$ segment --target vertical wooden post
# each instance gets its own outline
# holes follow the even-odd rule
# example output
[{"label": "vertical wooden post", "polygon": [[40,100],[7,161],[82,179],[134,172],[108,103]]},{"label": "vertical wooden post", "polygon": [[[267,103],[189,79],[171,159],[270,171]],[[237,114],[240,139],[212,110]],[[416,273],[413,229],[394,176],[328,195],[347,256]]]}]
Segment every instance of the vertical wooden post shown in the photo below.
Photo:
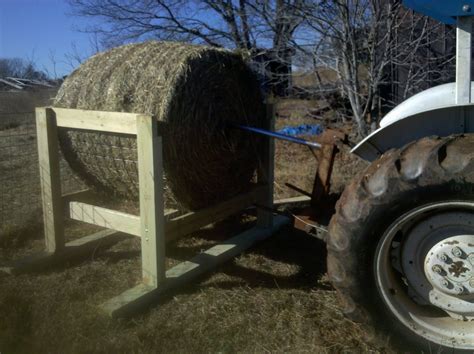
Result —
[{"label": "vertical wooden post", "polygon": [[[261,146],[261,150],[259,156],[259,165],[257,173],[257,180],[258,184],[267,186],[266,190],[259,203],[261,205],[267,208],[273,208],[274,176],[274,165],[275,143],[274,139],[267,136],[263,137],[264,142]],[[273,227],[273,215],[271,211],[259,208],[257,216],[257,225],[265,227]],[[266,119],[264,129],[274,131],[275,121],[275,107],[273,103],[267,103],[266,108]]]},{"label": "vertical wooden post", "polygon": [[57,252],[62,250],[65,244],[64,233],[64,219],[61,195],[61,187],[58,146],[58,138],[55,112],[50,108],[36,108],[36,119],[38,150],[39,157],[40,179],[42,195],[45,240],[47,252]]},{"label": "vertical wooden post", "polygon": [[162,138],[158,136],[157,125],[156,119],[150,116],[142,115],[137,117],[137,144],[138,160],[140,205],[141,237],[142,264],[143,280],[144,284],[155,287],[162,283],[165,279],[165,245],[164,222],[163,181],[162,142]]}]

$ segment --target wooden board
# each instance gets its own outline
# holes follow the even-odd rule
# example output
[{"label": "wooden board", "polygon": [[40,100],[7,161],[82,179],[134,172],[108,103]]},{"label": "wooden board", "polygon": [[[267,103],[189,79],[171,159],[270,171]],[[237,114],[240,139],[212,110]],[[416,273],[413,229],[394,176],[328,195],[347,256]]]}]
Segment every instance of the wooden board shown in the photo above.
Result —
[{"label": "wooden board", "polygon": [[165,231],[167,240],[169,241],[177,239],[211,223],[219,221],[242,210],[258,201],[266,190],[266,187],[257,187],[252,190],[211,207],[201,210],[195,212],[191,212],[170,220],[166,224]]},{"label": "wooden board", "polygon": [[64,235],[63,204],[61,194],[61,185],[59,161],[57,128],[55,114],[50,108],[36,108],[36,120],[38,152],[43,213],[45,241],[47,252],[56,252],[61,250],[65,245]]},{"label": "wooden board", "polygon": [[57,124],[60,127],[65,127],[77,129],[82,129],[116,133],[133,134],[137,134],[136,118],[140,114],[121,112],[111,112],[62,108],[52,107],[51,109],[55,112],[56,116]]},{"label": "wooden board", "polygon": [[279,199],[274,201],[274,206],[278,206],[288,204],[299,203],[303,203],[311,201],[311,197],[304,195],[303,196],[299,196],[287,198]]},{"label": "wooden board", "polygon": [[150,116],[140,115],[136,118],[137,134],[138,169],[139,179],[140,224],[142,267],[143,282],[147,285],[155,287],[162,283],[165,277],[165,220],[164,215],[162,139],[158,134],[157,121]]},{"label": "wooden board", "polygon": [[106,313],[113,317],[125,317],[136,314],[154,302],[158,300],[160,295],[169,290],[188,283],[192,280],[201,275],[216,268],[216,266],[225,262],[241,253],[257,242],[266,239],[283,226],[289,223],[289,219],[281,216],[275,216],[272,228],[268,228],[257,226],[234,237],[199,254],[189,261],[184,262],[170,269],[166,273],[166,280],[162,285],[155,287],[145,284],[141,284],[124,292],[120,295],[108,301],[101,306]]},{"label": "wooden board", "polygon": [[[257,224],[264,227],[272,227],[273,215],[270,209],[273,208],[274,180],[274,166],[275,144],[275,139],[266,136],[262,138],[264,140],[261,146],[261,150],[259,153],[259,164],[257,172],[257,180],[259,185],[265,186],[265,190],[258,202],[263,208],[259,209],[257,213]],[[264,128],[270,131],[274,131],[275,125],[275,108],[274,104],[267,104],[266,107],[267,111],[266,118],[266,125]]]},{"label": "wooden board", "polygon": [[[242,194],[214,206],[194,212],[190,212],[176,217],[172,217],[178,213],[176,210],[169,210],[165,212],[164,225],[166,242],[176,240],[212,223],[222,220],[252,205],[260,199],[262,194],[266,192],[266,187],[258,186],[248,192]],[[140,216],[133,215],[96,206],[81,202],[74,201],[69,203],[69,214],[72,219],[107,228],[126,233],[134,236],[141,237]]]},{"label": "wooden board", "polygon": [[92,205],[80,202],[70,202],[69,207],[69,214],[71,219],[80,221],[118,231],[140,237],[141,235],[140,217],[133,215]]}]

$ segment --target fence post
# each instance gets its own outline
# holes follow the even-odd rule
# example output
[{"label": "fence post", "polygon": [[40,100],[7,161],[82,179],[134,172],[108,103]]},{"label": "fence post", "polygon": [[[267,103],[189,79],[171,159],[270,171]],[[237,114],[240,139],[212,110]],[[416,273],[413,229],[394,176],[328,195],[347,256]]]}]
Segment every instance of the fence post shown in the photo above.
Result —
[{"label": "fence post", "polygon": [[36,122],[39,162],[43,212],[46,249],[49,252],[57,252],[62,250],[65,244],[64,231],[64,220],[62,200],[59,159],[58,144],[58,136],[55,113],[51,108],[36,108]]},{"label": "fence post", "polygon": [[150,116],[141,115],[137,117],[137,144],[138,160],[140,207],[141,239],[142,267],[143,277],[144,284],[154,287],[156,287],[165,280],[165,248],[163,186],[162,138],[158,134],[156,119]]},{"label": "fence post", "polygon": [[[267,136],[265,136],[262,144],[259,159],[259,164],[257,174],[257,182],[261,185],[266,185],[266,189],[259,203],[266,209],[258,208],[257,221],[257,225],[265,227],[273,227],[273,214],[269,209],[273,208],[274,176],[274,163],[275,143],[274,139]],[[264,129],[274,131],[275,121],[275,107],[273,103],[266,103],[266,116]]]}]

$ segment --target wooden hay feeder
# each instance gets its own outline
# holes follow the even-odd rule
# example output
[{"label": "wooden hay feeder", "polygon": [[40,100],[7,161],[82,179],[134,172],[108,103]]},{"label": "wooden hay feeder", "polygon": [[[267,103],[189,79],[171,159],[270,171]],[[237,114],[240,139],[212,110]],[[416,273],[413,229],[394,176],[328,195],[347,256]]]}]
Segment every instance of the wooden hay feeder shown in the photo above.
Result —
[{"label": "wooden hay feeder", "polygon": [[[123,233],[141,238],[142,280],[140,284],[109,300],[100,307],[113,317],[130,315],[152,303],[162,293],[183,284],[239,254],[256,242],[266,238],[289,221],[286,217],[272,215],[274,168],[274,140],[267,137],[260,153],[256,184],[252,190],[211,207],[176,217],[172,214],[165,214],[163,203],[163,179],[162,138],[158,136],[157,121],[149,115],[129,113],[94,111],[49,107],[36,109],[37,131],[44,220],[46,252],[17,262],[1,269],[10,273],[17,273],[42,268],[78,256],[86,254],[98,246],[117,239]],[[63,127],[121,134],[132,134],[137,136],[140,216],[132,215],[80,202],[81,193],[63,196],[61,192],[58,143],[58,127]],[[202,227],[241,211],[252,205],[262,206],[258,210],[256,226],[199,254],[192,259],[167,270],[165,266],[166,243],[191,233]],[[69,208],[69,215],[72,219],[104,227],[105,230],[71,242],[65,242],[64,217],[65,208]],[[266,129],[272,130],[274,123],[273,106],[267,105]]]}]

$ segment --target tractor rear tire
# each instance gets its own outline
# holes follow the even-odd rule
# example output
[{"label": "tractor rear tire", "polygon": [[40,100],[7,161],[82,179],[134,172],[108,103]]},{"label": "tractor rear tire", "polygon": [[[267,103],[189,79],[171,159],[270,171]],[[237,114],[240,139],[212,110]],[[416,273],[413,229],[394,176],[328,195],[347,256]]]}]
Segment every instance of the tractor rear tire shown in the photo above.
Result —
[{"label": "tractor rear tire", "polygon": [[[474,352],[474,321],[470,318],[458,324],[445,312],[415,299],[411,290],[409,294],[401,294],[400,290],[411,286],[409,277],[414,276],[401,266],[395,266],[401,262],[401,252],[394,252],[395,242],[407,242],[408,235],[421,222],[437,215],[455,215],[459,212],[468,217],[462,230],[454,232],[467,234],[469,240],[474,240],[474,225],[470,226],[474,212],[469,205],[474,203],[474,134],[443,137],[428,137],[411,143],[400,149],[394,149],[385,153],[347,186],[336,206],[336,212],[329,225],[328,250],[328,275],[337,292],[345,314],[355,321],[368,325],[389,335],[395,345],[410,348],[420,348],[435,352],[442,349]],[[454,321],[453,337],[449,338],[433,333],[425,333],[427,329],[415,321],[410,322],[410,315],[405,317],[394,309],[399,305],[395,301],[403,302],[400,308],[412,309],[444,313],[447,317],[446,321]],[[407,231],[400,229],[388,251],[396,254],[392,259],[381,260],[384,239],[397,220],[402,220],[407,215],[419,215],[410,219],[413,225],[406,224]],[[394,268],[387,271],[399,287],[383,289],[381,272],[383,261]],[[424,251],[422,259],[414,261],[422,266],[429,255]],[[434,209],[429,212],[414,212],[422,208]],[[437,237],[428,248],[440,240],[439,231]],[[439,206],[439,210],[429,205]],[[445,240],[450,235],[444,234]],[[474,301],[472,307],[474,313]]]}]

